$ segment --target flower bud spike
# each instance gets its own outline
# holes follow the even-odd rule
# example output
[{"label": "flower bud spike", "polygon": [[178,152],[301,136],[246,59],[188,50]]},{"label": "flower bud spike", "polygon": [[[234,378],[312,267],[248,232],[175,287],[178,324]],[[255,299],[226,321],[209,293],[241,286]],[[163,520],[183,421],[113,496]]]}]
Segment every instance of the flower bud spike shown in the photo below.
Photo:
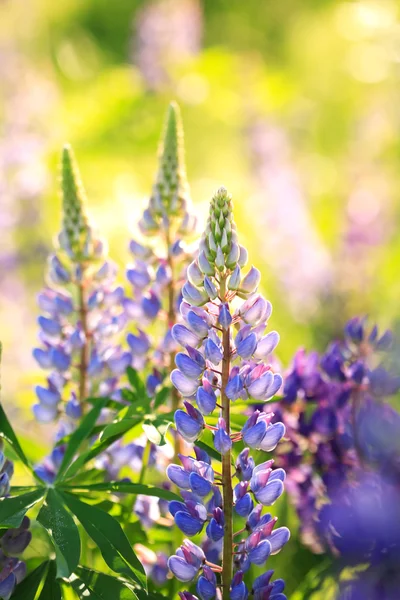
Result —
[{"label": "flower bud spike", "polygon": [[88,243],[91,238],[91,231],[86,212],[86,195],[72,149],[69,145],[65,145],[62,152],[61,169],[61,188],[62,194],[63,216],[62,231],[60,235],[60,242],[63,249],[69,254],[71,258],[80,258],[87,257],[89,252]]}]

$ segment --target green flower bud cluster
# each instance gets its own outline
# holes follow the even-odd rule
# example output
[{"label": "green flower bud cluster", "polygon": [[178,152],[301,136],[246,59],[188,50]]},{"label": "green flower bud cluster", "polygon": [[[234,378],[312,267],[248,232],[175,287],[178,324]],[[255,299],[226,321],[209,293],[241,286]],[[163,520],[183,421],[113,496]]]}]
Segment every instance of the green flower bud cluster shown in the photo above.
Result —
[{"label": "green flower bud cluster", "polygon": [[[188,281],[183,288],[182,292],[185,299],[192,304],[199,306],[226,294],[227,290],[235,293],[242,298],[246,298],[255,292],[260,280],[260,272],[253,267],[242,279],[242,269],[247,263],[247,250],[238,244],[236,227],[232,217],[232,200],[226,189],[221,187],[214,195],[211,201],[209,218],[200,245],[200,251],[197,259],[190,264],[187,271]],[[222,290],[220,284],[224,280],[224,284]]]},{"label": "green flower bud cluster", "polygon": [[197,221],[190,213],[191,200],[185,165],[183,127],[179,108],[176,103],[171,103],[168,110],[164,131],[160,145],[159,156],[159,167],[155,182],[153,186],[148,208],[144,213],[140,223],[140,230],[147,235],[152,235],[163,229],[170,228],[172,224],[177,232],[184,235],[193,233]]},{"label": "green flower bud cluster", "polygon": [[86,212],[86,193],[83,186],[79,171],[72,149],[69,145],[65,145],[62,152],[61,169],[61,186],[63,213],[62,229],[59,235],[59,242],[60,246],[67,254],[72,261],[77,262],[89,260],[95,257],[100,240],[95,240],[93,236],[93,231]]}]

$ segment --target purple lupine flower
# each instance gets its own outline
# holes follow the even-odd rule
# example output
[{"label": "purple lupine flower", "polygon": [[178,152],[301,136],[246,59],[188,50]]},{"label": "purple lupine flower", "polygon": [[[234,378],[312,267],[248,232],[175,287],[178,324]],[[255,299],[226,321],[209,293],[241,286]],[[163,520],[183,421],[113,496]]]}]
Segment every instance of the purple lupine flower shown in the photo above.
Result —
[{"label": "purple lupine flower", "polygon": [[[123,289],[115,285],[116,267],[105,257],[105,244],[96,236],[85,212],[85,195],[71,149],[65,146],[62,158],[63,226],[59,239],[58,253],[50,259],[50,281],[55,282],[54,288],[50,283],[38,297],[39,305],[44,314],[37,319],[40,327],[39,338],[42,345],[34,350],[33,354],[40,367],[49,371],[47,386],[36,386],[36,394],[39,402],[33,408],[35,416],[39,421],[46,423],[56,419],[61,414],[66,413],[69,418],[75,420],[82,415],[82,404],[90,394],[99,394],[101,380],[115,375],[120,376],[131,361],[131,354],[122,351],[112,343],[112,336],[119,333],[124,327],[126,320],[123,304]],[[78,382],[72,393],[72,401],[64,397],[64,388],[71,380]],[[58,377],[57,386],[52,382]],[[118,388],[116,379],[114,389]]]},{"label": "purple lupine flower", "polygon": [[[25,551],[33,537],[29,529],[30,525],[30,519],[25,516],[18,528],[10,528],[5,530],[0,540],[0,598],[9,599],[18,583],[25,577],[26,571],[26,566],[24,562],[17,557]],[[10,490],[10,482],[14,471],[13,464],[10,460],[5,458],[3,451],[3,442],[0,438],[0,497],[4,497],[8,495]]]},{"label": "purple lupine flower", "polygon": [[[168,477],[181,489],[183,502],[173,501],[168,506],[178,527],[188,536],[198,535],[205,525],[207,540],[204,546],[207,550],[212,546],[216,563],[194,564],[181,552],[170,559],[169,566],[173,574],[182,581],[196,581],[196,592],[201,600],[221,597],[225,600],[246,600],[249,593],[242,576],[253,564],[262,566],[271,554],[278,553],[289,538],[289,531],[285,526],[274,530],[277,519],[262,513],[264,506],[271,506],[283,492],[285,473],[282,468],[272,470],[272,459],[256,467],[248,447],[241,451],[232,470],[232,445],[242,440],[250,447],[271,453],[285,434],[285,424],[273,421],[274,413],[254,410],[243,428],[233,428],[230,417],[230,402],[239,398],[266,401],[274,396],[282,386],[282,379],[266,361],[280,339],[276,332],[264,335],[265,328],[272,311],[271,305],[256,291],[260,281],[260,274],[254,267],[242,278],[241,269],[247,261],[247,253],[237,244],[237,234],[232,218],[231,201],[225,189],[220,188],[211,202],[210,217],[201,243],[199,256],[190,266],[187,283],[183,287],[184,302],[181,311],[184,323],[174,326],[173,335],[184,349],[176,357],[176,370],[171,373],[171,381],[185,399],[185,410],[177,410],[175,414],[176,429],[186,442],[195,444],[205,428],[214,433],[214,447],[221,456],[222,473],[214,472],[210,459],[195,449],[196,457],[181,457],[182,467],[171,465],[167,470]],[[245,530],[248,537],[237,544],[233,544],[233,512],[247,519]],[[214,413],[218,408],[218,415],[211,426],[204,417]],[[233,299],[242,301],[234,312],[231,306]],[[222,549],[223,568],[218,565]],[[232,485],[234,476],[240,481]],[[267,599],[267,590],[262,591]]]},{"label": "purple lupine flower", "polygon": [[[178,105],[172,103],[169,108],[164,131],[160,146],[160,156],[159,167],[148,204],[139,223],[139,227],[143,241],[131,241],[130,248],[134,261],[127,269],[127,278],[132,287],[132,295],[125,300],[129,319],[138,331],[129,333],[127,340],[132,352],[132,366],[139,370],[147,370],[150,365],[156,367],[162,380],[173,369],[171,357],[179,347],[177,345],[196,347],[200,340],[196,333],[177,323],[181,319],[179,314],[181,279],[185,276],[187,267],[190,281],[196,282],[202,277],[196,263],[191,262],[192,258],[185,240],[193,234],[196,224],[196,220],[190,211],[191,207],[190,193],[185,170],[182,124]],[[157,320],[166,321],[163,334],[150,338],[147,333],[148,329]],[[182,295],[195,293],[196,287],[189,282]],[[197,377],[191,369],[188,362],[185,375]]]},{"label": "purple lupine flower", "polygon": [[[399,472],[400,459],[394,443],[400,429],[400,419],[398,413],[381,400],[399,390],[400,380],[396,373],[391,371],[387,353],[394,341],[391,332],[380,334],[376,326],[369,328],[366,319],[357,317],[346,323],[344,340],[337,340],[330,344],[325,353],[320,357],[315,353],[306,354],[303,349],[297,352],[292,367],[285,380],[283,405],[283,419],[287,426],[286,436],[288,443],[286,452],[279,456],[278,464],[284,467],[287,472],[287,488],[298,512],[302,538],[305,544],[318,553],[331,544],[322,529],[317,527],[320,500],[335,497],[336,491],[348,482],[357,479],[364,470],[381,464],[390,479]],[[302,454],[307,448],[308,464],[302,463]]]}]

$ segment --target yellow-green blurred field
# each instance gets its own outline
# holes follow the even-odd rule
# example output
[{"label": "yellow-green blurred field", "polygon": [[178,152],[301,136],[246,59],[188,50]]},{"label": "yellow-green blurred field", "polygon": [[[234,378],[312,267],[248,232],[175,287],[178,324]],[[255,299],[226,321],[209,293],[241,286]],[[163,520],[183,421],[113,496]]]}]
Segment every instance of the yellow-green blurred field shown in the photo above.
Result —
[{"label": "yellow-green blurred field", "polygon": [[[262,270],[264,291],[274,306],[273,325],[281,334],[279,358],[285,368],[299,345],[321,349],[352,315],[369,314],[380,326],[397,326],[399,305],[400,219],[400,3],[393,0],[358,1],[318,0],[245,1],[201,0],[64,0],[58,3],[47,0],[1,0],[0,11],[0,336],[3,341],[2,389],[4,401],[18,433],[29,442],[31,458],[38,458],[49,448],[51,429],[35,424],[31,412],[34,383],[42,377],[30,354],[36,338],[36,296],[43,283],[46,259],[60,226],[60,199],[58,193],[58,159],[65,140],[74,146],[88,193],[92,218],[109,242],[111,256],[119,263],[122,282],[130,241],[154,175],[158,137],[169,100],[180,103],[185,129],[188,175],[201,230],[213,189],[224,184],[234,196],[237,223],[253,263]],[[290,593],[301,584],[294,575],[288,582]],[[295,545],[284,559],[289,566],[295,559]]]}]

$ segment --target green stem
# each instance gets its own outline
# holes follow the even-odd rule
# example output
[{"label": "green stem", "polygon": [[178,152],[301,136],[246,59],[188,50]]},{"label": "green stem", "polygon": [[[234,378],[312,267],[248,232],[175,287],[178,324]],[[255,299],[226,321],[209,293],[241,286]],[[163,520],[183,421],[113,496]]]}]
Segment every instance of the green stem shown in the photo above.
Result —
[{"label": "green stem", "polygon": [[138,482],[139,484],[143,484],[144,482],[146,471],[148,468],[151,449],[151,442],[147,438],[143,453],[141,470],[139,475]]},{"label": "green stem", "polygon": [[[223,600],[229,600],[233,569],[233,494],[232,481],[231,458],[231,451],[228,452],[222,456],[222,479],[224,516],[225,520],[223,546],[222,596]],[[230,330],[228,329],[223,332],[223,350],[222,373],[221,391],[222,411],[222,416],[226,424],[227,433],[230,434],[230,401],[225,392],[226,387],[228,383],[230,371]],[[221,280],[221,297],[225,297],[225,280]]]}]

